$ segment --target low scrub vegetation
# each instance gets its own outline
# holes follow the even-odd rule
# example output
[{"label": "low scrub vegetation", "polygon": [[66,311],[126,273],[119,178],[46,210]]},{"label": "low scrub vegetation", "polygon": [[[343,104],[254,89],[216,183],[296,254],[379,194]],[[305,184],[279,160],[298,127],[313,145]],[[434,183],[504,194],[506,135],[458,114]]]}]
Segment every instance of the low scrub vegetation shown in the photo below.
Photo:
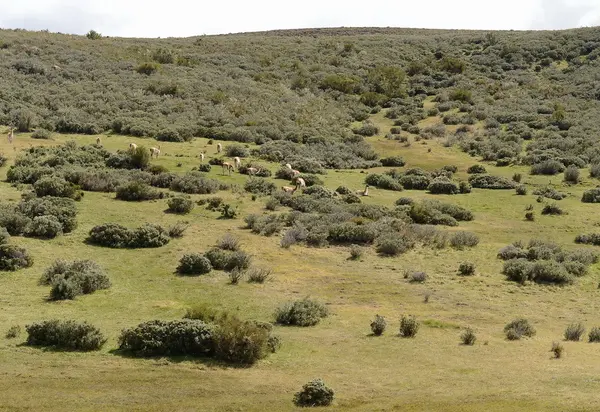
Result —
[{"label": "low scrub vegetation", "polygon": [[324,407],[332,404],[334,397],[334,392],[331,388],[327,387],[322,379],[315,379],[304,385],[301,390],[294,395],[293,402],[297,407]]},{"label": "low scrub vegetation", "polygon": [[135,229],[130,229],[118,224],[112,223],[107,223],[92,228],[89,234],[87,241],[91,244],[107,247],[116,248],[153,248],[166,245],[170,239],[168,232],[159,225],[149,224],[145,224]]},{"label": "low scrub vegetation", "polygon": [[535,328],[530,324],[528,320],[523,318],[513,320],[504,327],[504,331],[505,335],[508,340],[519,340],[524,337],[533,337],[536,333]]},{"label": "low scrub vegetation", "polygon": [[409,316],[403,315],[400,321],[400,336],[406,338],[414,338],[416,335],[420,327],[420,324],[417,319],[413,316]]},{"label": "low scrub vegetation", "polygon": [[184,275],[201,275],[209,273],[212,269],[211,261],[203,255],[199,253],[191,253],[189,254],[185,254],[180,260],[177,270],[178,273]]},{"label": "low scrub vegetation", "polygon": [[29,252],[24,248],[11,244],[0,244],[0,271],[15,271],[32,266],[34,261]]},{"label": "low scrub vegetation", "polygon": [[565,340],[570,341],[580,341],[585,332],[585,327],[580,323],[575,323],[568,325],[564,332],[564,336]]},{"label": "low scrub vegetation", "polygon": [[55,260],[44,272],[40,280],[41,285],[51,285],[50,300],[60,300],[73,299],[80,295],[90,294],[98,290],[107,289],[111,286],[110,280],[104,271],[96,262],[89,260],[77,260],[73,261]]},{"label": "low scrub vegetation", "polygon": [[190,197],[182,196],[171,197],[167,202],[169,212],[179,214],[186,214],[190,213],[193,209],[195,205]]},{"label": "low scrub vegetation", "polygon": [[26,325],[26,330],[28,334],[26,345],[33,346],[48,347],[60,350],[85,351],[92,351],[101,349],[106,341],[106,339],[99,329],[85,322],[79,322],[72,320],[50,320]]},{"label": "low scrub vegetation", "polygon": [[321,303],[310,299],[306,298],[304,299],[286,303],[278,307],[275,313],[275,318],[277,323],[282,325],[299,326],[305,327],[317,325],[321,320],[323,318],[327,317],[329,313],[328,309]]}]

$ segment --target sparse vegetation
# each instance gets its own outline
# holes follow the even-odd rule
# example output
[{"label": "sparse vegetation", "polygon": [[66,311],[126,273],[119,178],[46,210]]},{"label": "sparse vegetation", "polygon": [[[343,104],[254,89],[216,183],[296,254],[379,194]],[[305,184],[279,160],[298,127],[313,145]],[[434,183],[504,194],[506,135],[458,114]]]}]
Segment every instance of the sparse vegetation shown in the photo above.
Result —
[{"label": "sparse vegetation", "polygon": [[585,331],[585,327],[580,323],[575,323],[568,325],[564,332],[564,336],[565,340],[570,341],[580,341],[581,337],[584,335]]},{"label": "sparse vegetation", "polygon": [[286,303],[278,307],[275,314],[275,319],[278,324],[284,325],[303,326],[301,327],[313,326],[319,323],[321,319],[327,317],[329,313],[328,309],[321,303],[310,299],[306,298],[304,299]]},{"label": "sparse vegetation", "polygon": [[504,328],[504,332],[508,340],[519,340],[524,337],[533,337],[536,333],[535,328],[530,324],[528,320],[523,318],[519,318],[507,324]]}]

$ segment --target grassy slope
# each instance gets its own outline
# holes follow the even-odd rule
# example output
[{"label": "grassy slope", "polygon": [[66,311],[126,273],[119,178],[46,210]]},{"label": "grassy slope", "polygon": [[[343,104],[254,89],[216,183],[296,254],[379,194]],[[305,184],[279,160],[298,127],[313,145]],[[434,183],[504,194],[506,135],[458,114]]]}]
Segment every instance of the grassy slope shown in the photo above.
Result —
[{"label": "grassy slope", "polygon": [[[561,188],[574,195],[560,202],[569,213],[568,217],[543,217],[533,195],[518,198],[513,191],[474,190],[470,195],[446,198],[474,210],[477,220],[461,224],[460,229],[476,231],[483,241],[475,250],[416,250],[394,259],[382,259],[369,252],[361,262],[348,262],[345,248],[279,248],[277,238],[261,238],[242,230],[243,222],[217,220],[218,214],[198,208],[187,218],[192,224],[185,237],[157,250],[113,250],[87,246],[82,242],[92,225],[110,221],[136,226],[146,221],[170,225],[181,218],[164,213],[165,200],[135,204],[116,201],[111,194],[87,193],[79,206],[79,228],[73,233],[51,241],[17,238],[12,241],[30,248],[37,262],[31,269],[0,275],[2,335],[0,339],[0,410],[81,410],[290,410],[292,394],[306,381],[320,376],[336,390],[336,408],[358,410],[537,410],[578,411],[598,409],[597,380],[600,370],[597,344],[565,342],[566,358],[553,361],[549,352],[551,341],[561,339],[563,328],[572,321],[582,321],[590,327],[598,322],[598,268],[574,286],[563,288],[532,286],[522,287],[504,281],[495,254],[500,247],[514,240],[538,237],[571,246],[575,235],[590,229],[597,206],[579,202],[583,189],[594,184],[588,178],[583,185]],[[112,354],[120,330],[145,320],[181,318],[187,304],[206,302],[238,312],[243,316],[270,321],[275,305],[307,294],[329,303],[334,315],[313,329],[276,328],[285,343],[280,351],[251,368],[238,369],[190,359],[129,359]],[[228,285],[225,274],[217,272],[198,278],[180,278],[172,273],[183,252],[207,249],[228,230],[236,233],[258,264],[274,268],[277,279],[264,285]],[[88,354],[51,352],[20,346],[25,336],[10,341],[3,336],[8,326],[54,317],[85,319],[100,327],[110,338],[102,352]],[[107,268],[114,287],[70,302],[46,303],[47,287],[36,285],[43,268],[55,258],[93,258]],[[404,155],[409,165],[431,169],[446,164],[458,164],[461,178],[474,160],[455,149],[448,149],[436,142],[415,142],[408,148],[379,136],[368,139],[379,153]],[[200,139],[188,144],[162,144],[163,157],[156,162],[175,170],[188,170],[198,163],[193,156],[203,150],[207,141]],[[520,342],[505,342],[502,326],[516,316],[527,316],[539,329],[536,338]],[[414,340],[396,338],[397,320],[401,313],[415,314],[420,320],[429,320]],[[358,190],[365,175],[357,171],[329,171],[325,184],[333,189],[342,183]],[[368,337],[368,324],[376,312],[387,317],[390,330],[381,338]],[[240,202],[232,192],[220,195],[240,205],[241,215],[262,210],[262,201],[252,202],[247,194]],[[431,279],[424,285],[407,284],[401,275],[406,268],[425,270]],[[549,178],[527,176],[525,168],[487,168],[496,175],[522,172],[528,185],[546,184]],[[479,335],[476,347],[459,346],[459,327],[473,326]],[[365,201],[390,205],[400,194],[375,189]],[[466,259],[477,263],[478,276],[464,279],[456,275],[457,265]],[[103,144],[113,151],[137,140],[118,136],[103,136]],[[523,221],[525,205],[534,204],[538,215],[535,224]],[[19,192],[2,182],[0,198],[18,200]],[[58,142],[40,142],[19,134],[17,148]],[[14,157],[15,153],[2,138],[0,151]],[[374,117],[385,132],[391,124],[386,118]],[[70,136],[82,143],[91,143],[96,137]],[[423,192],[403,192],[403,196],[430,197]],[[238,175],[221,178],[242,183],[245,179]],[[431,293],[430,303],[423,303],[423,295]],[[560,186],[560,177],[550,179]]]}]

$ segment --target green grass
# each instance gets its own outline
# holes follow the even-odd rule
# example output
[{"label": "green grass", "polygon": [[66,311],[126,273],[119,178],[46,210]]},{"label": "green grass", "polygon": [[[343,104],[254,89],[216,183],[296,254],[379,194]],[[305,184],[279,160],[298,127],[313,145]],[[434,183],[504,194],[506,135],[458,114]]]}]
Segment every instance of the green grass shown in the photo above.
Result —
[{"label": "green grass", "polygon": [[[597,345],[565,342],[567,356],[557,365],[548,352],[549,343],[559,338],[570,320],[592,325],[596,319],[598,294],[598,266],[572,287],[521,286],[505,281],[501,274],[502,262],[496,259],[498,249],[514,240],[550,239],[570,249],[577,233],[592,231],[598,205],[580,203],[581,193],[596,183],[583,172],[584,183],[573,187],[562,186],[561,177],[529,176],[525,167],[498,168],[486,164],[489,173],[508,176],[521,171],[530,190],[551,180],[555,187],[572,195],[558,203],[570,214],[557,217],[542,216],[534,195],[516,196],[514,191],[473,190],[470,195],[436,196],[417,191],[392,192],[373,188],[365,202],[391,206],[399,196],[442,199],[472,209],[476,219],[449,230],[470,230],[481,236],[479,247],[465,251],[418,249],[396,258],[379,258],[370,248],[359,262],[347,261],[348,247],[280,249],[278,237],[258,237],[242,229],[244,215],[263,211],[264,199],[252,202],[249,194],[219,193],[226,201],[239,206],[241,218],[221,221],[218,214],[197,206],[191,214],[182,217],[165,213],[166,200],[138,203],[115,201],[114,194],[86,193],[79,205],[78,227],[73,233],[48,241],[16,237],[12,241],[29,249],[36,260],[33,267],[13,273],[0,273],[0,366],[0,410],[257,410],[293,410],[292,395],[306,382],[320,376],[335,392],[335,410],[474,411],[580,411],[596,409],[597,379],[600,369]],[[120,330],[147,320],[181,318],[189,304],[205,303],[236,312],[242,317],[270,321],[277,304],[309,295],[326,303],[333,314],[314,328],[276,327],[284,343],[280,351],[250,368],[231,368],[200,359],[132,359],[113,354]],[[262,285],[243,283],[232,287],[222,271],[199,277],[180,277],[173,273],[183,253],[208,250],[227,230],[237,235],[258,266],[273,268],[275,279]],[[99,327],[110,339],[98,353],[61,353],[22,346],[26,333],[15,339],[4,339],[8,327],[56,317],[86,320]],[[49,287],[37,285],[43,269],[55,259],[93,258],[105,268],[113,284],[111,289],[63,302],[46,302]],[[92,226],[111,221],[135,228],[145,222],[169,225],[184,219],[192,223],[184,237],[156,250],[117,250],[88,246],[83,242]],[[383,138],[392,122],[379,115],[373,118],[382,129],[380,135],[368,139],[381,155],[402,155],[409,166],[433,169],[450,163],[459,166],[459,178],[466,178],[466,168],[478,161],[454,148],[444,148],[439,141],[413,142],[409,148]],[[161,143],[163,156],[153,162],[175,171],[188,171],[199,163],[198,154],[203,150],[215,157],[216,146],[208,146],[204,138],[188,143]],[[526,316],[539,331],[535,338],[517,342],[506,342],[502,329],[509,320]],[[333,189],[342,184],[354,190],[362,188],[365,173],[344,170],[327,172],[325,184]],[[413,314],[424,324],[414,340],[397,338],[400,315]],[[36,141],[21,133],[16,140],[17,150],[40,144],[58,144],[74,137],[79,143],[95,143],[95,136],[55,136],[56,141]],[[129,142],[150,146],[153,141],[113,135],[101,137],[109,151],[127,147]],[[369,337],[369,324],[375,314],[386,316],[389,328],[381,338]],[[477,329],[478,342],[473,348],[459,345],[460,329],[467,326]],[[425,284],[410,284],[402,277],[405,269],[425,271],[429,277]],[[463,279],[455,271],[462,261],[472,261],[478,268],[477,276]],[[6,183],[0,183],[0,199],[17,201],[21,193]],[[240,175],[222,176],[220,167],[212,167],[211,176],[241,185],[247,178]],[[526,205],[533,204],[538,217],[534,223],[523,220]],[[0,150],[13,159],[17,153],[2,138]],[[1,168],[0,178],[4,179],[7,167]],[[429,303],[423,303],[423,295],[430,294]]]}]

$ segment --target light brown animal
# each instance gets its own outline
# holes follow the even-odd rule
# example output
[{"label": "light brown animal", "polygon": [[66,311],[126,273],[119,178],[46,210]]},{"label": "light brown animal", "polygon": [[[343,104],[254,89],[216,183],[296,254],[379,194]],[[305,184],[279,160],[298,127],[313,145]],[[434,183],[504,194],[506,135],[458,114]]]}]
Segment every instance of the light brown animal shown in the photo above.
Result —
[{"label": "light brown animal", "polygon": [[129,144],[129,148],[131,151],[135,151],[137,148],[137,144],[133,143],[131,143]]},{"label": "light brown animal", "polygon": [[160,154],[160,148],[161,146],[159,144],[158,148],[154,147],[150,147],[149,151],[150,149],[151,159],[154,155],[157,159]]},{"label": "light brown animal", "polygon": [[221,153],[222,151],[222,145],[223,144],[219,143],[217,145],[217,153]]},{"label": "light brown animal", "polygon": [[229,173],[230,176],[233,169],[234,171],[234,166],[228,162],[223,162],[222,165],[223,174],[225,174],[226,169]]},{"label": "light brown animal", "polygon": [[282,186],[282,190],[287,193],[294,194],[296,190],[298,190],[299,185],[294,186],[296,187],[284,186]]},{"label": "light brown animal", "polygon": [[9,130],[8,136],[8,140],[9,144],[12,144],[14,137],[14,132],[15,128],[13,127],[12,126]]},{"label": "light brown animal", "polygon": [[297,179],[296,177],[296,182],[298,186],[303,188],[306,187],[306,184],[304,179],[299,177]]},{"label": "light brown animal", "polygon": [[247,167],[247,174],[252,176],[256,174],[258,171],[258,169],[253,167],[249,167],[248,169]]},{"label": "light brown animal", "polygon": [[238,170],[241,165],[241,161],[239,157],[234,157],[233,159],[234,159],[235,166]]},{"label": "light brown animal", "polygon": [[368,196],[368,193],[369,185],[366,185],[366,186],[364,190],[365,191],[361,190],[360,190],[355,193],[361,196]]},{"label": "light brown animal", "polygon": [[101,145],[101,141],[100,137],[97,137],[96,141],[96,145],[100,146]]}]

